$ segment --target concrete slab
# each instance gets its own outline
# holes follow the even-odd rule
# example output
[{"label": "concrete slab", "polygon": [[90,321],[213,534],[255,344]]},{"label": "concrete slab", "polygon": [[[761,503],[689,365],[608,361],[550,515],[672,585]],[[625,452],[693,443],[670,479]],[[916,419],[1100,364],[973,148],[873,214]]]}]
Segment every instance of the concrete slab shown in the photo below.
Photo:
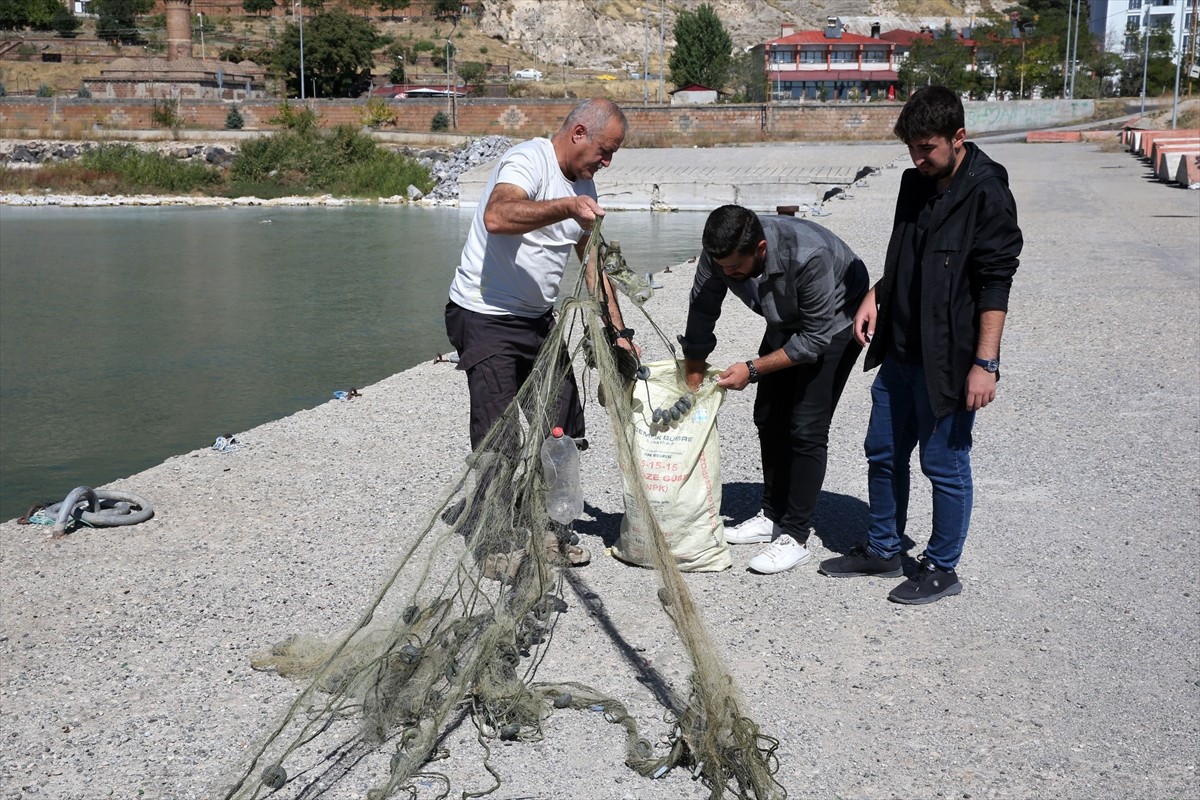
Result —
[{"label": "concrete slab", "polygon": [[1200,136],[1194,137],[1157,139],[1150,146],[1148,152],[1148,158],[1152,164],[1156,164],[1161,153],[1171,149],[1190,148],[1200,145]]},{"label": "concrete slab", "polygon": [[1049,130],[1045,131],[1031,131],[1027,134],[1026,143],[1072,143],[1081,141],[1083,135],[1078,131],[1062,131]]},{"label": "concrete slab", "polygon": [[1174,179],[1175,182],[1186,188],[1193,189],[1200,189],[1200,156],[1195,155],[1182,158],[1178,164]]},{"label": "concrete slab", "polygon": [[1173,182],[1178,171],[1179,162],[1186,158],[1200,156],[1200,140],[1194,144],[1186,146],[1158,148],[1158,157],[1155,162],[1156,167],[1155,171],[1158,178],[1165,182]]},{"label": "concrete slab", "polygon": [[1143,131],[1138,139],[1134,151],[1138,155],[1147,157],[1154,142],[1159,140],[1186,139],[1200,137],[1200,129],[1185,129],[1169,130]]},{"label": "concrete slab", "polygon": [[[865,166],[908,165],[907,151],[899,144],[828,145],[791,143],[746,147],[642,149],[621,149],[610,166],[595,177],[602,206],[616,210],[676,209],[681,210],[708,210],[726,203],[738,203],[757,210],[773,210],[780,205],[817,206],[830,188],[850,189],[856,175]],[[490,162],[476,167],[460,176],[460,205],[477,206],[494,164]]]}]

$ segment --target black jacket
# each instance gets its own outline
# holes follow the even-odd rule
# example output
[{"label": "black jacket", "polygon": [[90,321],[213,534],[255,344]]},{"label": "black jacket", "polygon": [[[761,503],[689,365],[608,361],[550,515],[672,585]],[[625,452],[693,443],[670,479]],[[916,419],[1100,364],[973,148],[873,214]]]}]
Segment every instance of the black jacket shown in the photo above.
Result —
[{"label": "black jacket", "polygon": [[[1007,311],[1009,293],[1023,243],[1006,170],[968,141],[962,162],[929,224],[921,257],[921,348],[923,365],[933,412],[938,419],[965,407],[966,377],[974,362],[981,313],[990,310]],[[923,177],[914,167],[903,174],[882,278],[874,289],[879,311],[874,334],[863,365],[868,370],[877,366],[888,352],[890,332],[890,297],[905,229],[915,225],[922,208],[936,191],[935,181]]]}]

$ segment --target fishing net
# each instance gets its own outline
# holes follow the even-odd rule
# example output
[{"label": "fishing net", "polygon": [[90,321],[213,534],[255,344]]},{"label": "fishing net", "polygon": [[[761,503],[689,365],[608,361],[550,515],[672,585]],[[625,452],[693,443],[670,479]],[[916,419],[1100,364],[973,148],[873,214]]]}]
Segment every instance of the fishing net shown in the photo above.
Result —
[{"label": "fishing net", "polygon": [[[687,769],[710,790],[710,797],[783,798],[787,793],[775,780],[777,743],[743,712],[743,701],[708,634],[643,491],[626,492],[653,534],[650,560],[661,583],[657,596],[691,661],[692,671],[679,708],[666,710],[668,746],[657,749],[639,734],[638,724],[619,701],[583,684],[539,681],[535,677],[565,602],[562,596],[572,533],[548,517],[539,448],[556,421],[559,390],[574,362],[587,374],[612,423],[619,463],[625,475],[639,473],[629,388],[638,375],[638,359],[612,342],[602,281],[592,290],[582,276],[517,397],[469,460],[461,479],[444,495],[351,632],[332,642],[299,634],[255,654],[251,666],[308,682],[241,771],[225,798],[318,797],[358,785],[369,800],[418,795],[418,784],[450,796],[450,781],[434,769],[447,730],[469,716],[493,784],[461,797],[481,797],[500,787],[500,778],[488,762],[489,742],[541,739],[543,721],[556,709],[593,709],[624,730],[626,765],[647,778],[660,778],[674,768]],[[619,249],[603,241],[598,225],[590,241],[607,273],[673,352],[673,348],[641,307],[650,291],[627,267]],[[666,428],[675,423],[670,414],[658,412],[654,422]],[[700,392],[718,391],[710,377]],[[681,382],[680,397],[694,397]]]}]

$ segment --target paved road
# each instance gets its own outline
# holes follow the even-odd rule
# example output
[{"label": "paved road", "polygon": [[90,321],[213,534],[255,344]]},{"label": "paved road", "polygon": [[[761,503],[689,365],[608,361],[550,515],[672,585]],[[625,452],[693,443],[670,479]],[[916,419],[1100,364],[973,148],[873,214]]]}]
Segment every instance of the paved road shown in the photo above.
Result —
[{"label": "paved road", "polygon": [[[755,547],[734,547],[732,571],[686,578],[751,716],[780,741],[778,778],[794,798],[1062,798],[1070,800],[1195,797],[1200,739],[1200,429],[1200,193],[1162,186],[1131,156],[1092,145],[995,144],[986,149],[1009,169],[1027,239],[1004,338],[1004,375],[997,402],[980,414],[975,433],[976,508],[961,570],[963,594],[928,607],[902,608],[883,601],[891,581],[833,581],[808,568],[766,578],[745,571]],[[424,527],[444,490],[458,479],[467,450],[465,380],[447,364],[425,364],[369,387],[352,403],[332,402],[240,434],[247,447],[224,456],[207,449],[183,455],[114,485],[154,500],[157,518],[134,528],[85,530],[51,543],[43,530],[0,524],[0,797],[129,797],[157,800],[218,797],[248,751],[298,693],[295,683],[248,669],[249,654],[294,632],[326,634],[356,623],[396,558]],[[588,400],[590,449],[585,456],[587,515],[577,526],[596,560],[572,575],[564,614],[536,677],[592,684],[624,701],[652,743],[669,730],[658,690],[686,693],[690,666],[656,598],[655,575],[602,556],[623,514],[620,475],[604,410]],[[623,766],[622,731],[587,712],[560,712],[547,719],[545,740],[493,747],[491,764],[504,783],[503,797],[669,800],[709,796],[686,772],[646,781]],[[846,550],[863,532],[867,496],[862,441],[869,409],[869,374],[853,375],[831,432],[829,469],[812,544],[818,558]],[[723,511],[735,521],[752,514],[760,500],[757,445],[747,393],[731,393],[720,415]],[[901,170],[886,169],[850,200],[831,202],[824,223],[849,241],[878,277]],[[471,724],[446,737],[447,757],[430,768],[454,781],[454,793],[490,786]],[[714,363],[730,364],[754,352],[762,327],[750,311],[731,305],[720,320]],[[665,274],[648,310],[670,336],[682,330],[691,267]],[[919,554],[928,534],[929,494],[919,478],[912,498],[909,557]],[[820,151],[830,165],[856,165],[870,148]],[[645,335],[648,358],[665,357],[664,345]]]}]

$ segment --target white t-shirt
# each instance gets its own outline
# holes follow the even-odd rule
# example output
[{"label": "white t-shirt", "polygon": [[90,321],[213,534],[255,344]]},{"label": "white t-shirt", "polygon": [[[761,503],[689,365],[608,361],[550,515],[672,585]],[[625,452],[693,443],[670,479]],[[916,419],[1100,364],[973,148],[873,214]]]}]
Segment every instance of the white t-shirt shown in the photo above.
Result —
[{"label": "white t-shirt", "polygon": [[592,179],[570,181],[562,173],[550,139],[538,138],[514,146],[502,158],[493,171],[475,214],[449,294],[451,301],[466,309],[488,315],[508,314],[531,318],[540,316],[553,307],[568,260],[575,246],[584,236],[584,230],[572,218],[521,235],[488,234],[484,224],[484,212],[496,183],[512,184],[521,188],[531,200],[551,200],[582,195],[598,197]]}]

